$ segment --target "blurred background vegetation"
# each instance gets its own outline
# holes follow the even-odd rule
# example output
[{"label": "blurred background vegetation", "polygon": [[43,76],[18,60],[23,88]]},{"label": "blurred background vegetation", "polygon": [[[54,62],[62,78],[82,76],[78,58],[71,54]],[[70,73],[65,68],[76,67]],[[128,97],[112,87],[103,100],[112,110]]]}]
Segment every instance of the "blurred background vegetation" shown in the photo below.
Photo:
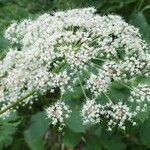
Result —
[{"label": "blurred background vegetation", "polygon": [[[8,46],[8,42],[3,36],[4,30],[14,21],[19,21],[25,18],[29,18],[35,17],[45,12],[60,10],[64,10],[74,8],[86,7],[93,6],[97,8],[98,12],[103,15],[112,14],[116,14],[120,15],[128,22],[139,28],[145,40],[150,41],[150,0],[0,0],[0,51],[2,55],[5,49],[6,51]],[[44,124],[48,124],[40,119],[39,124],[31,124],[29,129],[24,132],[25,137],[27,144],[25,143],[22,130],[24,130],[22,125],[15,135],[15,139],[13,140],[13,144],[6,149],[11,150],[26,150],[28,149],[27,145],[34,150],[40,150],[40,142],[38,139],[36,142],[36,148],[34,138],[44,136],[40,133],[44,131]],[[0,125],[1,132],[0,133],[0,142],[5,144],[4,147],[10,145],[12,139],[9,136],[13,133],[14,127],[10,127],[8,123],[7,128],[1,128],[4,127]],[[49,133],[53,138],[49,144],[53,146],[49,150],[59,150],[58,146],[61,142],[61,136],[52,135],[52,133]],[[115,138],[108,142],[111,146],[105,149],[113,150],[124,149],[124,145],[117,139],[119,144],[113,145]],[[142,134],[145,130],[143,142],[147,141],[148,145],[150,144],[150,137],[148,132],[150,128],[150,124],[149,123],[146,131],[144,126],[142,132]],[[140,149],[138,145],[137,147],[134,146],[139,144],[139,143],[131,144],[133,147],[129,149],[136,149],[141,150],[150,149],[150,148],[143,148],[143,145]],[[73,134],[75,133],[68,132],[68,137],[72,137],[71,134],[76,136],[70,141],[74,141],[74,138],[78,139],[78,135]],[[41,113],[33,116],[31,122],[41,117]],[[8,130],[8,136],[6,131],[4,133],[7,138],[7,142],[5,141],[6,139],[2,133],[3,130]],[[99,150],[99,149],[92,147],[88,150]],[[135,142],[138,139],[131,139]],[[64,139],[66,143],[68,143],[67,139]],[[37,133],[33,133],[35,131],[40,131]],[[32,133],[30,139],[29,133]],[[80,148],[76,148],[76,150],[81,150]],[[2,146],[0,143],[0,145],[0,150]],[[8,145],[8,140],[10,143]],[[70,148],[66,150],[71,150]],[[90,147],[90,143],[88,146]],[[92,145],[95,146],[97,145]]]}]

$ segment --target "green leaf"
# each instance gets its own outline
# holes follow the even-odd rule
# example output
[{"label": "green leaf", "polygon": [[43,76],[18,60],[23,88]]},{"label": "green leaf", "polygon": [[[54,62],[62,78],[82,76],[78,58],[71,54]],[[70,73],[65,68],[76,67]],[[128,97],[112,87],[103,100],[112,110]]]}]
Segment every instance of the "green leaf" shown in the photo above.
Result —
[{"label": "green leaf", "polygon": [[66,124],[68,127],[69,128],[74,132],[80,133],[85,131],[83,130],[85,130],[83,125],[82,124],[80,113],[80,109],[78,106],[76,107],[72,110],[72,113],[69,119],[67,121],[66,119]]},{"label": "green leaf", "polygon": [[12,150],[21,150],[23,146],[24,150],[28,150],[28,148],[26,144],[25,143],[24,138],[20,137],[19,136],[19,140],[18,138],[14,139],[11,149]]},{"label": "green leaf", "polygon": [[114,86],[110,87],[109,91],[106,93],[110,99],[116,103],[124,100],[128,100],[127,99],[129,96],[129,89],[125,88],[127,87],[122,87],[121,89],[121,85],[119,89],[117,86],[117,88],[113,85]]},{"label": "green leaf", "polygon": [[4,55],[6,50],[3,49],[6,49],[8,46],[8,41],[5,39],[0,35],[0,44],[1,42],[0,47],[0,58]]},{"label": "green leaf", "polygon": [[150,119],[146,120],[141,128],[140,132],[140,136],[142,143],[150,147],[150,120],[148,120]]},{"label": "green leaf", "polygon": [[123,150],[125,149],[125,145],[122,141],[122,137],[120,136],[118,135],[120,134],[115,133],[111,134],[113,133],[106,131],[105,127],[103,127],[101,131],[101,134],[100,141],[105,149],[110,150]]},{"label": "green leaf", "polygon": [[134,82],[135,85],[137,86],[139,83],[144,84],[149,84],[150,86],[150,77],[138,77]]},{"label": "green leaf", "polygon": [[69,147],[70,148],[75,148],[73,147],[77,146],[81,139],[82,134],[78,133],[75,133],[70,130],[66,130],[64,136],[64,141],[63,141],[65,146]]},{"label": "green leaf", "polygon": [[140,12],[135,12],[131,17],[131,22],[134,26],[139,28],[140,30],[140,31],[144,37],[145,39],[149,40],[150,38],[150,27],[146,20],[144,15]]},{"label": "green leaf", "polygon": [[98,136],[90,135],[86,138],[86,143],[85,150],[101,150],[101,148],[100,139],[98,138],[96,137]]},{"label": "green leaf", "polygon": [[115,137],[111,138],[108,142],[107,147],[108,145],[108,150],[124,150],[125,148],[125,144],[121,141],[119,137]]},{"label": "green leaf", "polygon": [[18,121],[16,122],[12,122],[14,123],[8,122],[0,122],[0,149],[4,149],[3,148],[8,146],[12,143],[13,139],[12,135],[13,137],[13,135],[16,131],[17,127],[20,122]]},{"label": "green leaf", "polygon": [[[142,123],[150,117],[150,106],[148,104],[147,107],[145,110],[145,111],[142,112],[141,110],[136,116],[137,119]],[[135,107],[133,104],[131,105]],[[135,105],[137,105],[136,103]]]},{"label": "green leaf", "polygon": [[64,95],[63,94],[62,99],[67,100],[71,99],[70,100],[70,101],[75,100],[79,100],[82,96],[83,98],[83,93],[81,87],[79,86],[75,86],[73,90],[73,92],[69,91],[66,91]]},{"label": "green leaf", "polygon": [[146,109],[146,111],[138,113],[136,116],[136,118],[140,120],[142,123],[147,119],[149,118],[149,115],[150,113],[148,109]]},{"label": "green leaf", "polygon": [[32,150],[43,150],[44,148],[44,146],[43,137],[45,133],[48,128],[49,124],[48,119],[47,121],[46,116],[44,112],[40,112],[36,114],[31,117],[30,124],[29,128],[24,132],[25,140],[30,148]]}]

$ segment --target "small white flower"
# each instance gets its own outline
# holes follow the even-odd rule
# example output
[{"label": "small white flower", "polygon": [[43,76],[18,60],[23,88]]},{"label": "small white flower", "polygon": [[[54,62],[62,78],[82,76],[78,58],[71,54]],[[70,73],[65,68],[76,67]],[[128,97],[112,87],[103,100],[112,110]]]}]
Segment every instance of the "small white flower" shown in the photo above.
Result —
[{"label": "small white flower", "polygon": [[134,126],[135,124],[135,122],[133,122],[133,119],[136,114],[136,113],[131,111],[129,107],[121,102],[120,102],[117,104],[110,103],[106,104],[105,109],[106,114],[108,114],[107,117],[109,119],[108,122],[108,130],[112,130],[112,128],[116,126],[117,124],[118,126],[118,127],[124,130],[125,130],[125,124],[127,121],[133,123]]},{"label": "small white flower", "polygon": [[146,84],[139,84],[138,86],[134,88],[131,92],[131,94],[130,99],[129,97],[130,102],[135,104],[136,109],[138,112],[142,110],[144,111],[146,110],[148,103],[149,105],[150,99],[150,85]]},{"label": "small white flower", "polygon": [[111,61],[107,61],[103,64],[102,68],[105,75],[106,76],[107,76],[113,79],[114,80],[119,80],[123,79],[123,73],[122,69],[123,71],[122,64],[119,62]]},{"label": "small white flower", "polygon": [[62,124],[60,125],[65,125],[65,120],[70,117],[71,110],[68,108],[70,107],[63,102],[59,101],[57,102],[53,105],[49,107],[45,110],[46,112],[46,114],[49,120],[50,118],[51,122],[54,126],[58,123]]},{"label": "small white flower", "polygon": [[102,93],[106,92],[110,85],[111,81],[110,76],[107,76],[107,73],[105,76],[105,71],[101,70],[100,69],[97,75],[93,74],[92,73],[90,77],[87,81],[87,88],[91,90],[92,94],[93,92],[95,96],[97,96],[101,94]]},{"label": "small white flower", "polygon": [[99,116],[103,113],[103,109],[101,105],[99,104],[95,104],[97,103],[93,100],[86,100],[86,101],[82,108],[81,112],[82,120],[84,125],[95,124],[100,123],[101,119],[101,116]]}]

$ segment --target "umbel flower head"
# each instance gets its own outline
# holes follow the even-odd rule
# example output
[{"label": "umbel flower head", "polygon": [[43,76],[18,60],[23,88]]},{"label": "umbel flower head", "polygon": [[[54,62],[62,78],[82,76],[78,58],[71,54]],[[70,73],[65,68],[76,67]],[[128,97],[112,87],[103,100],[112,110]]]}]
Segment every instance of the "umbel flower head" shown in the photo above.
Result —
[{"label": "umbel flower head", "polygon": [[63,102],[59,102],[59,101],[57,102],[53,105],[52,106],[47,108],[46,111],[47,116],[49,120],[50,118],[52,125],[56,125],[58,123],[62,124],[60,125],[65,125],[65,118],[66,120],[69,116],[71,112],[71,110],[70,110],[68,105],[67,105]]},{"label": "umbel flower head", "polygon": [[99,104],[95,104],[97,103],[93,100],[87,100],[85,104],[84,104],[82,109],[81,112],[81,113],[83,124],[87,125],[89,124],[93,124],[100,123],[101,118],[101,114],[105,113],[104,112],[104,111],[101,105]]},{"label": "umbel flower head", "polygon": [[[113,15],[101,16],[96,13],[96,9],[90,6],[89,8],[75,9],[64,11],[54,12],[51,14],[46,13],[34,20],[30,19],[26,19],[20,23],[14,22],[5,32],[5,37],[10,41],[12,49],[10,48],[6,55],[0,62],[0,96],[1,110],[0,114],[6,110],[8,106],[16,104],[20,101],[24,103],[24,107],[27,104],[32,104],[37,94],[43,95],[47,92],[55,92],[56,87],[60,89],[62,95],[69,90],[73,91],[75,86],[80,85],[86,100],[85,104],[80,112],[83,119],[83,124],[90,124],[101,123],[103,119],[108,121],[109,126],[117,125],[123,129],[126,120],[131,120],[135,115],[130,114],[130,104],[134,101],[134,97],[139,97],[136,106],[142,103],[147,107],[149,100],[146,100],[146,106],[145,103],[145,99],[147,99],[149,92],[142,93],[140,92],[137,96],[138,87],[132,87],[128,89],[131,91],[131,98],[126,100],[125,104],[119,103],[114,104],[114,108],[106,109],[107,102],[105,103],[96,104],[94,100],[99,98],[107,93],[114,82],[119,82],[128,87],[126,84],[131,83],[139,76],[143,76],[148,77],[150,72],[150,55],[148,51],[148,45],[143,41],[138,29],[127,23],[118,15]],[[51,118],[54,126],[58,122],[63,122],[64,117],[60,115],[58,117],[52,110],[55,108],[64,109],[65,104],[61,103],[56,103],[47,110],[49,118]],[[121,108],[124,110],[123,116],[116,118],[113,116],[119,114]],[[86,96],[90,94],[90,98]],[[112,112],[108,115],[110,110]]]},{"label": "umbel flower head", "polygon": [[131,91],[131,95],[129,99],[131,103],[134,103],[135,105],[136,110],[139,111],[146,111],[144,110],[148,108],[147,107],[150,101],[150,85],[146,84],[139,84],[138,86]]}]

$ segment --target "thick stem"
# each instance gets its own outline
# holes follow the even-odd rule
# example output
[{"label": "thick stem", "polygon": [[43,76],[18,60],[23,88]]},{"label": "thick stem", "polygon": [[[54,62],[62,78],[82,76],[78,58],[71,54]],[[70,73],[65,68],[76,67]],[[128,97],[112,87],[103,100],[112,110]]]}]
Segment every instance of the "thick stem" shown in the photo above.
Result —
[{"label": "thick stem", "polygon": [[4,109],[0,111],[0,114],[2,114],[8,110],[16,106],[24,100],[26,99],[35,93],[35,91],[31,91],[30,93],[19,99],[12,103]]}]

